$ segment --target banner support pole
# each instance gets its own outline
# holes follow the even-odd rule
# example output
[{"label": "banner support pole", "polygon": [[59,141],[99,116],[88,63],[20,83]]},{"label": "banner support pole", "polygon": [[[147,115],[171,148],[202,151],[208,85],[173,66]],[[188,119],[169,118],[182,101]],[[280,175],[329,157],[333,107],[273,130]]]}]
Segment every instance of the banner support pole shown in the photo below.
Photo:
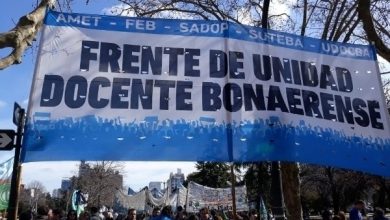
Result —
[{"label": "banner support pole", "polygon": [[234,167],[234,163],[232,163],[230,167],[231,171],[231,184],[232,182],[231,186],[232,200],[233,216],[233,219],[235,220],[239,219],[237,218],[236,201],[235,184],[235,180]]},{"label": "banner support pole", "polygon": [[188,182],[186,194],[185,204],[184,208],[185,212],[187,212],[188,200],[189,190],[190,182]]},{"label": "banner support pole", "polygon": [[22,167],[20,161],[21,148],[23,132],[24,120],[25,110],[21,108],[19,112],[18,119],[16,138],[15,151],[13,168],[11,181],[10,194],[8,210],[8,218],[6,219],[12,220],[17,220],[18,204],[19,195],[20,183],[20,179]]},{"label": "banner support pole", "polygon": [[282,187],[280,168],[280,162],[276,161],[272,162],[271,173],[271,183],[272,181],[271,188],[271,199],[272,213],[275,219],[276,220],[285,220],[284,204],[284,200],[283,196]]}]

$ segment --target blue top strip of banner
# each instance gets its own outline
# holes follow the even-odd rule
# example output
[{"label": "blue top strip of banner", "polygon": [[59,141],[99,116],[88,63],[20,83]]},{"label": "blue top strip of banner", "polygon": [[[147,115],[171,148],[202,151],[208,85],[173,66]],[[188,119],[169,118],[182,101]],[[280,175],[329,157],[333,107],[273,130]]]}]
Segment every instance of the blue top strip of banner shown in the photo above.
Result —
[{"label": "blue top strip of banner", "polygon": [[142,18],[114,16],[68,13],[62,13],[49,10],[45,20],[45,25],[58,26],[68,26],[100,30],[140,33],[172,35],[207,37],[217,37],[241,40],[265,44],[310,52],[356,59],[367,60],[377,60],[375,50],[373,46],[365,45],[358,45],[327,41],[313,38],[300,36],[261,28],[242,25],[226,21],[187,20],[175,19],[164,19]]}]

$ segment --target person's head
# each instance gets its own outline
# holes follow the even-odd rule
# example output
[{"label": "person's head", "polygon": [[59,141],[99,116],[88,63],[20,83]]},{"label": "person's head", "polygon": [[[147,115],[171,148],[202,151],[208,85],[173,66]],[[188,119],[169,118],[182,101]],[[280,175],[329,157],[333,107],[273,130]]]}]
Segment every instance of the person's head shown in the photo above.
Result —
[{"label": "person's head", "polygon": [[159,207],[155,207],[152,212],[152,217],[156,217],[156,216],[160,215],[160,208]]},{"label": "person's head", "polygon": [[93,216],[95,214],[98,213],[99,209],[96,207],[94,206],[90,208],[90,211]]},{"label": "person's head", "polygon": [[108,211],[107,214],[107,219],[114,219],[114,216],[112,212],[110,211]]},{"label": "person's head", "polygon": [[60,220],[62,218],[63,214],[61,209],[56,209],[52,210],[52,219],[55,220]]},{"label": "person's head", "polygon": [[340,218],[340,220],[346,220],[346,216],[344,212],[343,211],[339,211],[338,215]]},{"label": "person's head", "polygon": [[257,211],[256,209],[251,209],[249,213],[249,218],[252,220],[257,219],[258,216]]},{"label": "person's head", "polygon": [[128,211],[127,216],[128,214],[128,220],[136,220],[137,213],[135,209],[134,208],[130,208]]},{"label": "person's head", "polygon": [[355,207],[360,210],[363,210],[365,208],[365,204],[364,201],[360,200],[359,200],[355,202]]},{"label": "person's head", "polygon": [[68,210],[67,219],[68,220],[77,220],[77,214],[75,210],[70,210],[69,212]]},{"label": "person's head", "polygon": [[376,208],[375,211],[374,215],[376,216],[374,217],[384,217],[384,210],[380,208]]},{"label": "person's head", "polygon": [[181,220],[186,219],[186,213],[183,208],[182,206],[178,206],[177,209],[177,211],[176,220]]},{"label": "person's head", "polygon": [[210,212],[210,214],[214,219],[217,215],[217,213],[215,209],[211,209]]},{"label": "person's head", "polygon": [[161,215],[166,216],[172,216],[173,212],[172,211],[172,207],[169,205],[166,206],[165,205],[161,211]]},{"label": "person's head", "polygon": [[251,215],[249,216],[256,215],[257,215],[257,210],[255,209],[251,209],[249,213]]},{"label": "person's head", "polygon": [[90,213],[87,211],[85,211],[81,213],[79,217],[79,220],[89,220],[90,218]]},{"label": "person's head", "polygon": [[33,214],[31,210],[28,210],[20,214],[19,219],[20,220],[32,220],[33,218]]},{"label": "person's head", "polygon": [[199,220],[199,219],[195,214],[191,214],[188,218],[187,220]]},{"label": "person's head", "polygon": [[331,210],[327,209],[325,209],[322,214],[322,218],[325,220],[330,220],[332,218],[332,214]]},{"label": "person's head", "polygon": [[37,215],[42,216],[46,216],[48,213],[48,208],[47,208],[43,206],[39,206],[37,209]]},{"label": "person's head", "polygon": [[184,211],[183,207],[182,206],[178,206],[177,208],[177,212],[181,212]]},{"label": "person's head", "polygon": [[203,207],[205,208],[201,208],[199,211],[200,220],[205,220],[209,219],[209,213],[210,215],[209,210],[207,207]]}]

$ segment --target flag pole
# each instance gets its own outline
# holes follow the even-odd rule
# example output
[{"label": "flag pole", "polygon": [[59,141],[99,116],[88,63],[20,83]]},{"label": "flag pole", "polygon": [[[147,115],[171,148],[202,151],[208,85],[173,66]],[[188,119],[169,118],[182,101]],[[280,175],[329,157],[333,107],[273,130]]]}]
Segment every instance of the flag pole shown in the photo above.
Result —
[{"label": "flag pole", "polygon": [[185,207],[184,208],[185,212],[187,212],[188,200],[189,191],[190,181],[187,186],[186,196],[185,203]]},{"label": "flag pole", "polygon": [[18,121],[17,128],[16,141],[15,148],[15,152],[13,168],[11,182],[10,193],[8,211],[8,218],[6,219],[12,220],[16,220],[17,218],[18,206],[18,201],[20,185],[20,179],[22,167],[20,161],[21,146],[22,140],[24,122],[24,118],[25,110],[21,108],[20,107],[17,123]]}]

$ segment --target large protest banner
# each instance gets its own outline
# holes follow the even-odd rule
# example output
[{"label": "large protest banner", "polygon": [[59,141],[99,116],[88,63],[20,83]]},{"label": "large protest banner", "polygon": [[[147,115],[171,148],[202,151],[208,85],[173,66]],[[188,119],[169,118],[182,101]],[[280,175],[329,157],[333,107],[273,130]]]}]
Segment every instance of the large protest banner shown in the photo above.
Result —
[{"label": "large protest banner", "polygon": [[375,50],[370,46],[335,43],[221,21],[177,20],[121,17],[81,14],[71,14],[49,11],[46,17],[31,93],[23,149],[23,161],[76,160],[103,160],[250,161],[273,160],[299,161],[355,169],[383,175],[390,175],[388,160],[390,147],[388,114],[378,73]]},{"label": "large protest banner", "polygon": [[[186,210],[189,212],[198,212],[200,208],[207,207],[210,209],[222,210],[227,211],[232,211],[232,205],[233,201],[232,196],[232,191],[231,187],[225,188],[212,188],[201,185],[191,181],[188,185],[188,194],[186,206]],[[246,186],[239,186],[235,187],[236,205],[236,209],[239,211],[248,211],[247,193]]]}]

